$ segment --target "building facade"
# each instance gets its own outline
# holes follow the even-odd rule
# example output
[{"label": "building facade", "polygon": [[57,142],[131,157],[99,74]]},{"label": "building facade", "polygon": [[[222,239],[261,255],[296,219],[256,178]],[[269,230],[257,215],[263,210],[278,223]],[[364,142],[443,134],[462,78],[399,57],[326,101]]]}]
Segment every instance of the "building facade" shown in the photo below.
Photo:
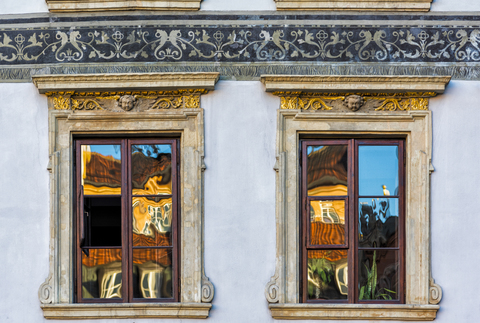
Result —
[{"label": "building facade", "polygon": [[480,3],[464,0],[289,1],[153,0],[135,1],[21,0],[2,4],[0,15],[0,142],[1,151],[0,240],[2,247],[0,322],[42,322],[55,321],[114,322],[269,322],[291,319],[302,321],[406,321],[475,322],[480,312],[475,291],[480,285],[475,278],[478,218],[471,186],[480,175],[474,167],[479,157],[477,123],[480,117],[476,95],[480,85]]}]

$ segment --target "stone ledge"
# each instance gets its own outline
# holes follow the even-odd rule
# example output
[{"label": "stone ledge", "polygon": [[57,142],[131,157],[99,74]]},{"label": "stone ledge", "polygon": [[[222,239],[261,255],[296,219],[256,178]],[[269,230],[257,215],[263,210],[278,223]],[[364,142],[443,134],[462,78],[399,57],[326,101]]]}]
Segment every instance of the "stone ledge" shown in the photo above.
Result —
[{"label": "stone ledge", "polygon": [[143,0],[139,1],[119,0],[46,0],[49,11],[54,12],[77,12],[100,11],[138,10],[196,10],[200,9],[200,4],[202,0]]},{"label": "stone ledge", "polygon": [[429,11],[432,0],[335,0],[275,0],[276,4],[277,10],[346,10],[369,11],[391,11],[395,10],[412,11]]},{"label": "stone ledge", "polygon": [[378,320],[429,321],[434,320],[439,307],[438,305],[405,305],[377,304],[279,304],[269,304],[273,319],[295,319],[302,320],[317,319],[340,320]]},{"label": "stone ledge", "polygon": [[450,76],[432,77],[434,76],[335,76],[327,75],[303,76],[295,75],[291,76],[287,75],[261,75],[261,81],[265,84],[267,92],[283,91],[324,92],[329,92],[342,93],[346,92],[365,93],[390,93],[413,92],[433,92],[437,94],[443,93],[451,78]]},{"label": "stone ledge", "polygon": [[45,304],[41,305],[45,319],[90,319],[113,318],[195,318],[200,319],[207,318],[212,305],[209,303],[121,303],[99,304]]},{"label": "stone ledge", "polygon": [[197,73],[161,73],[101,74],[54,75],[40,75],[32,76],[33,83],[37,86],[39,93],[43,94],[51,91],[67,91],[71,90],[80,91],[96,91],[94,92],[114,90],[116,91],[127,90],[141,90],[145,91],[154,90],[204,89],[207,90],[214,90],[215,85],[219,78],[219,73],[215,72],[199,72]]}]

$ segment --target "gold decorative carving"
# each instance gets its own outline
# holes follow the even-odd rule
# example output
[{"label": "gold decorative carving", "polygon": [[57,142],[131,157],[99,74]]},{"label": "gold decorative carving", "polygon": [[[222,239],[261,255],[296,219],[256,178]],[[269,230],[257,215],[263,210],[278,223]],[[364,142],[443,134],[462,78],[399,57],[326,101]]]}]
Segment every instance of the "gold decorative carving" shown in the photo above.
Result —
[{"label": "gold decorative carving", "polygon": [[[272,94],[279,96],[281,100],[281,109],[319,110],[329,111],[332,110],[349,112],[351,111],[355,112],[362,108],[362,112],[381,111],[400,111],[423,110],[428,110],[428,98],[436,96],[436,92],[416,92],[394,93],[317,93],[277,91]],[[378,103],[367,104],[367,100],[376,100]]]},{"label": "gold decorative carving", "polygon": [[[182,108],[191,109],[200,107],[200,95],[208,93],[207,89],[188,89],[186,90],[156,91],[132,91],[110,92],[78,92],[74,91],[66,92],[46,92],[45,94],[53,99],[53,108],[56,110],[100,110],[123,111],[139,111],[155,109],[177,109]],[[140,110],[136,109],[141,106]]]}]

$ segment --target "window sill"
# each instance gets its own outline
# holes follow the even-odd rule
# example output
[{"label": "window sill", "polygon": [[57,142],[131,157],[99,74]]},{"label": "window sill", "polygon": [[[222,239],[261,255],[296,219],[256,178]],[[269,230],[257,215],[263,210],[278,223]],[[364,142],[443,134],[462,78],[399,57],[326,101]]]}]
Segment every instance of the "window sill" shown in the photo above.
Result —
[{"label": "window sill", "polygon": [[90,319],[113,318],[193,318],[198,319],[207,318],[212,305],[209,303],[114,303],[109,304],[45,304],[41,305],[45,319]]},{"label": "window sill", "polygon": [[431,0],[344,0],[340,1],[326,0],[275,0],[276,4],[277,10],[347,10],[370,11],[391,11],[395,10],[412,11],[430,11]]},{"label": "window sill", "polygon": [[140,1],[118,0],[90,0],[86,1],[70,0],[46,0],[50,12],[77,12],[88,11],[137,10],[199,10],[201,0],[144,0]]},{"label": "window sill", "polygon": [[439,306],[437,305],[405,305],[377,304],[307,304],[270,304],[269,306],[273,319],[317,319],[342,320],[383,320],[430,321],[435,319]]}]

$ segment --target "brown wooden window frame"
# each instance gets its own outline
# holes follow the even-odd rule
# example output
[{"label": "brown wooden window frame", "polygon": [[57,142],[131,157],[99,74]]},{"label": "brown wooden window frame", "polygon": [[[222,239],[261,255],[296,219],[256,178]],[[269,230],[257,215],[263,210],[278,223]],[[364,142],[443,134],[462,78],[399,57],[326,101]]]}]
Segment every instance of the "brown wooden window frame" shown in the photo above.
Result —
[{"label": "brown wooden window frame", "polygon": [[[180,301],[180,288],[179,284],[180,270],[180,209],[179,205],[180,155],[180,139],[176,138],[126,138],[94,138],[90,139],[80,138],[75,138],[74,188],[76,193],[74,200],[75,248],[74,252],[75,272],[74,282],[75,288],[74,296],[77,303],[135,303],[162,302],[167,303]],[[122,244],[121,248],[108,246],[104,247],[99,246],[85,247],[81,245],[83,221],[79,215],[83,213],[84,197],[95,197],[95,195],[84,196],[81,181],[81,145],[121,145],[121,173],[122,182],[120,195],[98,195],[102,197],[121,197],[122,214],[121,219]],[[131,166],[132,145],[148,145],[151,144],[170,144],[172,148],[172,195],[132,195]],[[122,250],[122,298],[82,298],[82,249],[109,249],[113,248]],[[133,197],[151,197],[172,198],[172,247],[163,246],[147,247],[133,246],[132,223],[133,213],[131,203]],[[172,298],[133,298],[133,250],[142,248],[157,249],[172,248],[172,270],[173,276],[172,283]]]},{"label": "brown wooden window frame", "polygon": [[[304,303],[342,304],[405,304],[405,277],[406,273],[405,258],[405,186],[406,181],[405,174],[406,161],[405,156],[405,139],[376,139],[351,138],[347,139],[300,139],[300,201],[300,239],[300,301]],[[399,198],[398,241],[398,247],[359,248],[358,243],[358,210],[359,198],[385,198],[385,196],[376,195],[360,196],[358,187],[358,146],[379,146],[383,145],[398,146],[399,183],[398,194],[389,196],[389,198]],[[348,192],[346,196],[308,196],[307,189],[307,146],[320,146],[323,145],[347,145],[348,161],[347,180]],[[308,300],[307,255],[308,250],[338,249],[347,250],[348,254],[347,259],[349,269],[348,274],[348,296],[346,300]],[[398,290],[399,296],[397,300],[359,300],[358,281],[358,250],[377,250],[379,249],[388,250],[398,250],[399,272],[399,281]],[[310,201],[315,200],[345,200],[345,230],[346,236],[344,245],[311,245],[309,240],[310,234],[310,227],[308,219],[310,212]]]}]

